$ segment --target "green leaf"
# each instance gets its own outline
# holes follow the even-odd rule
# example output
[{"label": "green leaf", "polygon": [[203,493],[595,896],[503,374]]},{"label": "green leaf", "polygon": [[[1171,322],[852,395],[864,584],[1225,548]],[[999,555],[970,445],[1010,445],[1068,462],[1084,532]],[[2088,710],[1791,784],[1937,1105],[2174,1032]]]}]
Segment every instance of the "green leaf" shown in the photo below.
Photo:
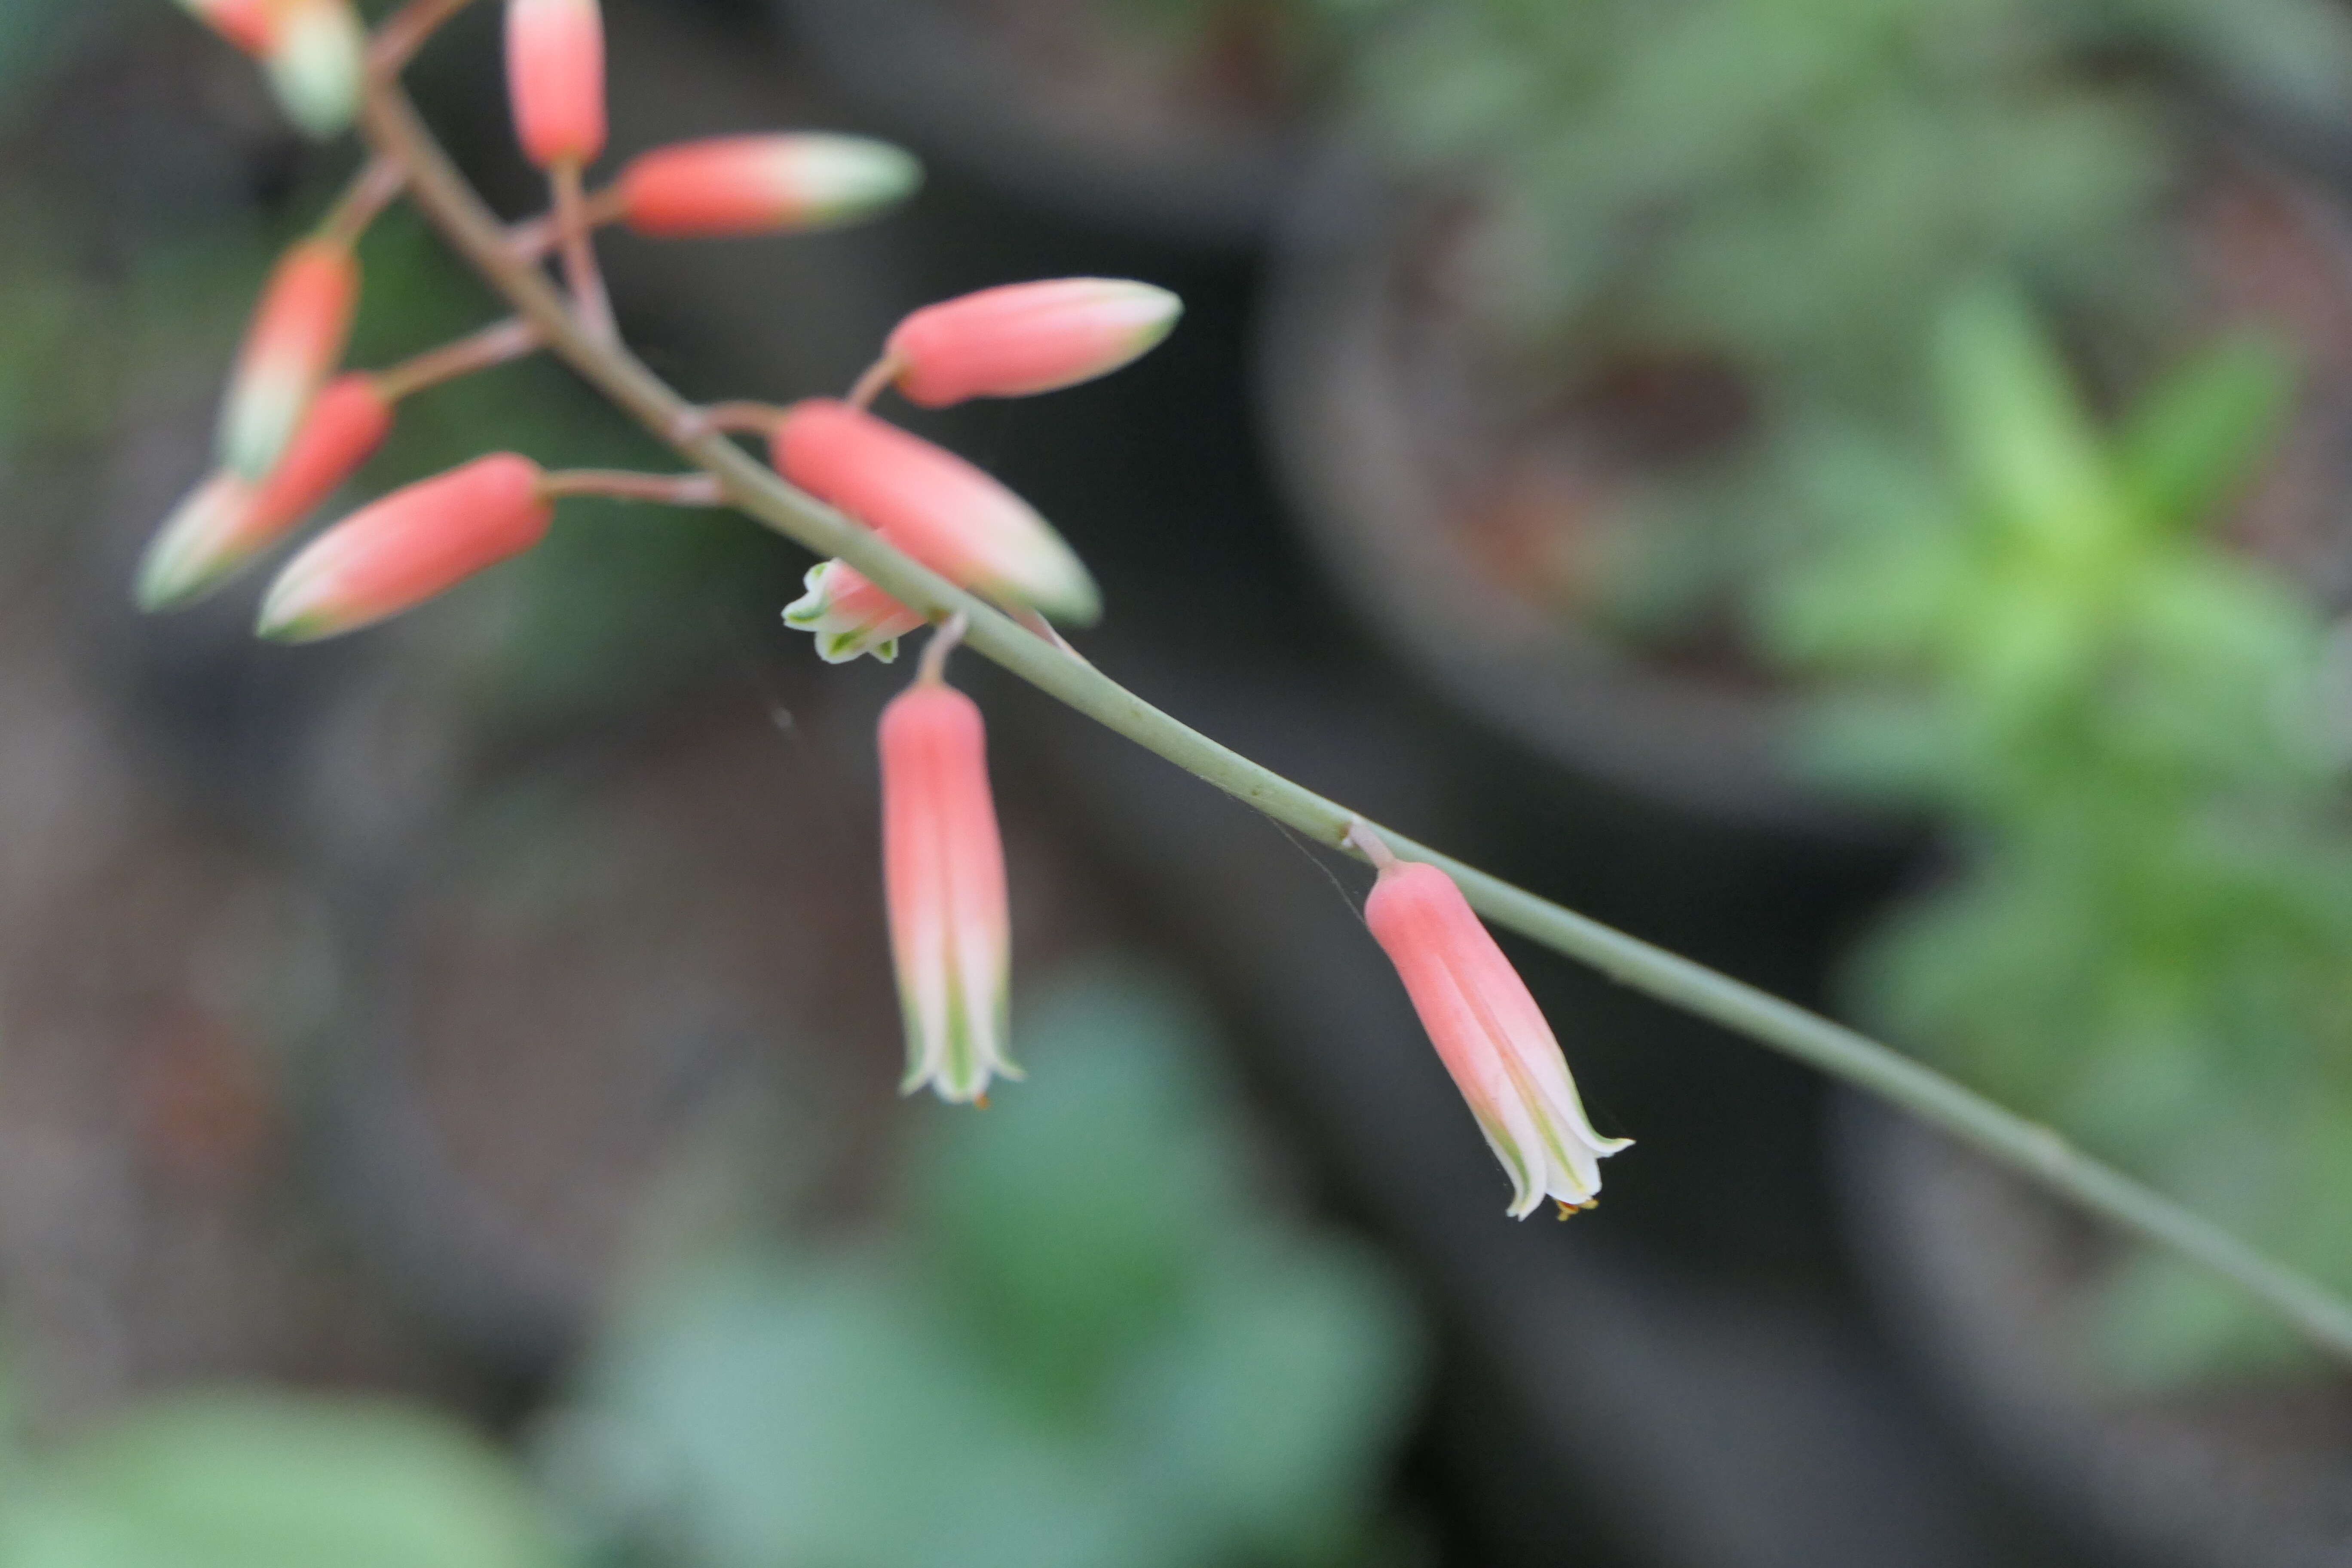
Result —
[{"label": "green leaf", "polygon": [[2245,484],[2277,441],[2294,393],[2295,369],[2276,344],[2263,339],[2245,336],[2219,344],[2174,372],[2143,399],[2119,434],[2119,464],[2126,489],[2138,510],[2152,521],[2168,525],[2203,524]]}]

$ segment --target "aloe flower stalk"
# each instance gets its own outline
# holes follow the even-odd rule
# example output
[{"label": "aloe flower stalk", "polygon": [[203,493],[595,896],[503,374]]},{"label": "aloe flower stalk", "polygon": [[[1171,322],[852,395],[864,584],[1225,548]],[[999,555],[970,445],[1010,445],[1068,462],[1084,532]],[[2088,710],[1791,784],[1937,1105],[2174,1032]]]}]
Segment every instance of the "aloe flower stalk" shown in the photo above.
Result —
[{"label": "aloe flower stalk", "polygon": [[1070,386],[1116,372],[1167,338],[1183,311],[1180,297],[1157,286],[1130,280],[1081,278],[1013,284],[984,290],[920,309],[903,320],[887,341],[883,363],[901,394],[920,405],[938,407],[973,398],[1028,395]]},{"label": "aloe flower stalk", "polygon": [[1045,520],[1002,484],[964,459],[840,401],[811,399],[789,408],[776,425],[771,446],[775,467],[790,481],[877,531],[900,550],[965,587],[1067,621],[1090,624],[1099,614],[1099,595],[1086,568]]},{"label": "aloe flower stalk", "polygon": [[921,166],[914,157],[893,145],[862,137],[813,132],[727,136],[656,148],[632,160],[616,181],[614,199],[622,220],[639,234],[664,238],[710,237],[821,229],[859,221],[903,201],[921,184]]},{"label": "aloe flower stalk", "polygon": [[583,166],[594,161],[606,143],[605,62],[604,26],[598,0],[509,0],[506,15],[506,55],[511,110],[518,136],[528,157],[541,169]]},{"label": "aloe flower stalk", "polygon": [[251,560],[296,529],[377,450],[393,426],[393,406],[373,376],[356,373],[339,378],[321,392],[283,458],[257,489],[230,476],[215,476],[167,521],[143,558],[137,584],[141,607],[156,611],[190,603],[226,583]]},{"label": "aloe flower stalk", "polygon": [[903,605],[844,562],[829,561],[811,569],[805,578],[806,594],[783,610],[783,619],[790,627],[814,634],[817,653],[826,663],[847,663],[867,653],[885,664],[896,661],[898,638],[922,626],[924,618]]},{"label": "aloe flower stalk", "polygon": [[315,238],[295,246],[282,258],[265,289],[240,353],[224,405],[218,445],[223,464],[251,482],[263,481],[280,459],[304,419],[320,387],[343,356],[360,292],[360,268],[348,245]]},{"label": "aloe flower stalk", "polygon": [[261,636],[289,642],[310,642],[341,635],[391,617],[540,542],[551,522],[554,506],[544,491],[545,476],[537,465],[514,454],[494,454],[394,492],[353,514],[314,540],[284,568],[266,596],[257,630]]},{"label": "aloe flower stalk", "polygon": [[1349,834],[1380,869],[1364,913],[1371,932],[1395,966],[1437,1051],[1515,1186],[1509,1215],[1524,1218],[1549,1195],[1559,1203],[1562,1215],[1594,1205],[1601,1187],[1600,1160],[1630,1146],[1630,1140],[1603,1138],[1591,1127],[1557,1039],[1525,984],[1451,878],[1432,865],[1402,861],[1360,821]]},{"label": "aloe flower stalk", "polygon": [[983,1101],[992,1077],[1021,1078],[1007,1051],[1010,921],[1003,849],[986,767],[984,722],[975,703],[942,680],[940,666],[954,637],[952,629],[933,639],[917,682],[887,707],[879,723],[886,889],[893,955],[908,1040],[907,1093],[929,1085],[950,1103]]}]

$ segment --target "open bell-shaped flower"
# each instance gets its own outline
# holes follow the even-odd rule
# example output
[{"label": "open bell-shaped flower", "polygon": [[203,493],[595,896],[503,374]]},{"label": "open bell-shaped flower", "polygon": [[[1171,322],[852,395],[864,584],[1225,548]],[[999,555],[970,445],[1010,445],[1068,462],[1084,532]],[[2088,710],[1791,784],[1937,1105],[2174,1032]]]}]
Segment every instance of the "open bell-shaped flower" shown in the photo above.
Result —
[{"label": "open bell-shaped flower", "polygon": [[283,569],[265,598],[258,630],[263,637],[291,642],[316,641],[358,629],[407,610],[492,565],[528,550],[542,540],[552,520],[554,506],[543,491],[545,476],[537,464],[514,454],[494,454],[392,493],[356,512],[314,540]]},{"label": "open bell-shaped flower", "polygon": [[893,956],[908,1040],[907,1093],[929,1084],[944,1100],[968,1102],[983,1100],[992,1077],[1021,1078],[1007,1048],[1010,926],[1003,855],[987,773],[984,725],[976,704],[940,679],[935,658],[927,658],[923,677],[886,708],[879,725],[886,889]]},{"label": "open bell-shaped flower", "polygon": [[1523,1218],[1549,1195],[1567,1213],[1593,1205],[1601,1186],[1599,1160],[1630,1146],[1630,1140],[1603,1138],[1591,1128],[1554,1035],[1525,984],[1451,878],[1433,865],[1401,861],[1361,823],[1349,835],[1379,866],[1379,879],[1364,910],[1371,932],[1397,969],[1426,1031],[1515,1186],[1510,1215]]},{"label": "open bell-shaped flower", "polygon": [[607,138],[604,33],[599,0],[509,0],[506,15],[506,56],[511,111],[520,142],[530,161],[542,169],[589,164],[602,153]]},{"label": "open bell-shaped flower", "polygon": [[1179,296],[1150,284],[1121,279],[1078,278],[1005,285],[925,307],[904,319],[887,340],[884,361],[901,394],[920,405],[938,407],[973,398],[1028,395],[1067,387],[1109,374],[1139,358],[1170,335],[1183,310]]},{"label": "open bell-shaped flower", "polygon": [[852,223],[903,201],[921,184],[921,165],[912,155],[886,142],[851,135],[803,132],[719,137],[656,148],[635,158],[615,182],[620,216],[635,232],[658,238],[710,237],[821,229]]},{"label": "open bell-shaped flower", "polygon": [[257,484],[269,474],[301,426],[320,386],[342,357],[359,299],[361,269],[348,246],[315,238],[297,245],[283,257],[268,282],[240,352],[224,405],[218,440],[223,465]]},{"label": "open bell-shaped flower", "polygon": [[137,595],[141,607],[154,611],[187,604],[225,583],[256,556],[297,528],[373,455],[389,433],[394,409],[373,376],[354,374],[339,378],[320,394],[285,456],[258,488],[231,474],[215,475],[173,514],[150,545],[139,574]]},{"label": "open bell-shaped flower", "polygon": [[772,447],[775,467],[788,480],[870,527],[908,554],[963,586],[1069,621],[1088,624],[1099,615],[1099,594],[1083,564],[1042,517],[997,480],[962,458],[840,401],[811,399],[790,407],[775,427]]},{"label": "open bell-shaped flower", "polygon": [[923,617],[904,606],[845,562],[828,561],[812,568],[805,577],[806,594],[783,610],[783,619],[790,627],[814,634],[817,653],[826,663],[846,663],[868,653],[884,664],[896,661],[898,638],[924,625]]}]

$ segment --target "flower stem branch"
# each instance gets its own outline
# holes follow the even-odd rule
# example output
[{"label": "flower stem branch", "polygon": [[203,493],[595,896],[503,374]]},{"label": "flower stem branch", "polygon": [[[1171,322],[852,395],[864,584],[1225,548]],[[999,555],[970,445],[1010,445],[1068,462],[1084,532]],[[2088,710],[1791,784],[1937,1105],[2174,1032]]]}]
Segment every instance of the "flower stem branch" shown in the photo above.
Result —
[{"label": "flower stem branch", "polygon": [[470,4],[472,0],[413,0],[378,27],[371,45],[367,65],[372,75],[386,79],[397,76],[446,21]]},{"label": "flower stem branch", "polygon": [[375,375],[378,390],[387,402],[396,402],[428,388],[502,364],[536,352],[541,343],[537,331],[527,321],[518,318],[507,320],[436,349],[421,353]]},{"label": "flower stem branch", "polygon": [[[719,481],[730,505],[821,555],[840,557],[909,608],[935,620],[966,615],[968,646],[1010,672],[1279,822],[1335,848],[1345,848],[1360,816],[1196,731],[890,547],[876,534],[790,487],[736,446],[624,348],[599,339],[574,319],[543,275],[514,256],[505,228],[456,169],[398,89],[379,82],[365,105],[365,125],[378,150],[409,168],[414,200],[444,236],[541,332],[550,350],[609,398]],[[1397,855],[1443,868],[1486,919],[1662,1002],[1713,1022],[1893,1104],[2122,1230],[2204,1265],[2270,1308],[2336,1358],[2352,1365],[2352,1303],[2036,1124],[1853,1030],[1577,913],[1384,828],[1367,824]]]},{"label": "flower stem branch", "polygon": [[550,173],[557,240],[563,269],[581,325],[598,342],[609,346],[618,342],[617,327],[594,252],[593,231],[583,190],[582,168],[575,161],[557,163]]},{"label": "flower stem branch", "polygon": [[312,236],[315,240],[345,248],[352,247],[404,189],[408,178],[399,160],[374,155],[347,186]]},{"label": "flower stem branch", "polygon": [[585,497],[635,500],[688,508],[710,508],[724,504],[726,498],[718,478],[701,471],[682,475],[656,475],[630,471],[583,469],[549,472],[540,484],[540,494],[550,499]]}]

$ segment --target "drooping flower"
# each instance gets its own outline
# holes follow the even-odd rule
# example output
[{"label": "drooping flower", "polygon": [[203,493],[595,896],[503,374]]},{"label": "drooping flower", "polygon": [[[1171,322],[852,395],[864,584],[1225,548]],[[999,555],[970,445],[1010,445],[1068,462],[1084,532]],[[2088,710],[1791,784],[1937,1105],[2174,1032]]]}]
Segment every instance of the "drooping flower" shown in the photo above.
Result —
[{"label": "drooping flower", "polygon": [[258,628],[261,636],[289,642],[315,641],[359,629],[413,607],[489,566],[530,549],[545,536],[555,510],[541,489],[544,476],[538,465],[514,454],[494,454],[392,493],[349,517],[310,542],[281,573],[266,596]]},{"label": "drooping flower", "polygon": [[142,560],[136,594],[142,608],[154,611],[187,604],[227,582],[242,566],[298,527],[381,446],[393,423],[393,408],[373,376],[356,374],[336,379],[320,395],[284,458],[257,489],[230,475],[215,476],[165,521]]},{"label": "drooping flower", "polygon": [[511,110],[520,142],[530,161],[542,169],[589,164],[602,153],[606,141],[605,58],[604,28],[599,0],[509,0],[506,16],[506,56]]},{"label": "drooping flower", "polygon": [[1549,1195],[1568,1212],[1593,1205],[1601,1187],[1599,1160],[1628,1147],[1631,1140],[1603,1138],[1591,1128],[1554,1035],[1524,984],[1450,877],[1432,865],[1401,861],[1360,823],[1350,836],[1379,865],[1379,879],[1364,910],[1371,933],[1395,965],[1425,1028],[1515,1187],[1510,1215],[1523,1218]]},{"label": "drooping flower", "polygon": [[180,0],[183,6],[242,49],[262,60],[275,93],[290,118],[308,133],[322,138],[348,128],[356,111],[364,66],[365,29],[350,0]]},{"label": "drooping flower", "polygon": [[965,1103],[984,1099],[992,1076],[1021,1078],[1006,1049],[1011,929],[1003,851],[986,768],[984,724],[975,703],[942,681],[929,658],[921,679],[886,708],[879,725],[886,887],[893,955],[908,1039],[907,1093],[929,1084],[944,1100]]},{"label": "drooping flower", "polygon": [[786,607],[782,616],[788,626],[814,634],[817,653],[826,663],[845,663],[869,653],[883,664],[896,661],[898,638],[924,625],[924,617],[909,610],[843,561],[828,561],[812,568],[805,577],[805,595]]},{"label": "drooping flower", "polygon": [[909,400],[926,406],[943,406],[974,397],[1008,397],[1049,392],[1105,375],[1139,358],[1170,335],[1183,310],[1179,296],[1152,285],[1130,280],[1083,278],[1016,284],[991,289],[923,308],[905,318],[886,343],[885,363],[895,368],[895,384]]},{"label": "drooping flower", "polygon": [[323,381],[342,357],[359,298],[360,268],[349,247],[316,238],[295,246],[280,261],[267,286],[243,344],[224,405],[219,442],[223,464],[250,481],[260,482],[278,462],[305,417]]},{"label": "drooping flower", "polygon": [[1099,615],[1099,594],[1083,564],[1041,516],[1003,485],[962,458],[838,400],[809,400],[792,406],[777,425],[772,445],[774,465],[788,480],[878,531],[898,548],[963,586],[1064,619],[1087,624]]},{"label": "drooping flower", "polygon": [[780,133],[721,137],[656,148],[632,160],[616,182],[622,218],[636,232],[655,237],[710,237],[833,227],[856,221],[905,200],[921,184],[921,166],[914,157],[893,145],[866,138],[826,133]]}]

